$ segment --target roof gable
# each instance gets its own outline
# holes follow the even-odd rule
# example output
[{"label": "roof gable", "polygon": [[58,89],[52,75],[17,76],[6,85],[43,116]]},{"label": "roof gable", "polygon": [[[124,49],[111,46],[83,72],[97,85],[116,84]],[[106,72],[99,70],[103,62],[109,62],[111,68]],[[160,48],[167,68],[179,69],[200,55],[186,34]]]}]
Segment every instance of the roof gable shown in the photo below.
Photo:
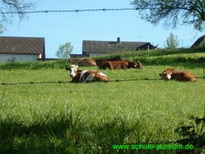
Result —
[{"label": "roof gable", "polygon": [[196,47],[198,47],[205,46],[205,35],[204,35],[200,37],[199,37],[194,43],[191,47],[191,48]]},{"label": "roof gable", "polygon": [[0,37],[0,54],[45,54],[45,42],[44,38],[30,37]]}]

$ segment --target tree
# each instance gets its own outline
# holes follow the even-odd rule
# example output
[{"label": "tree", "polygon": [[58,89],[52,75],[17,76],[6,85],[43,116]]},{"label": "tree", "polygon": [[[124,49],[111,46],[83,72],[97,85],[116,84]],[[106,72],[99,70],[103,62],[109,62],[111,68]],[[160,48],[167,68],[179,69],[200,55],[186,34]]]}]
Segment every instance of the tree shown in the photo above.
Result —
[{"label": "tree", "polygon": [[139,12],[142,18],[155,25],[159,23],[160,21],[164,20],[165,25],[176,27],[179,23],[181,20],[182,24],[186,24],[193,25],[195,29],[202,31],[205,27],[205,0],[134,0],[130,3],[136,7],[136,10],[139,10]]},{"label": "tree", "polygon": [[172,33],[169,34],[171,35],[167,38],[166,42],[166,46],[165,44],[166,48],[173,49],[177,48],[179,45],[179,41],[177,37],[177,36]]},{"label": "tree", "polygon": [[72,47],[70,42],[68,42],[64,44],[59,46],[59,48],[56,53],[56,55],[57,57],[65,59],[70,57],[70,55],[73,49],[73,45]]},{"label": "tree", "polygon": [[12,23],[12,20],[15,15],[19,17],[20,20],[24,19],[26,16],[25,10],[26,11],[34,8],[34,3],[28,2],[27,2],[24,0],[0,0],[0,26],[1,24],[0,28],[0,32],[1,31],[5,30],[3,24],[10,23]]}]

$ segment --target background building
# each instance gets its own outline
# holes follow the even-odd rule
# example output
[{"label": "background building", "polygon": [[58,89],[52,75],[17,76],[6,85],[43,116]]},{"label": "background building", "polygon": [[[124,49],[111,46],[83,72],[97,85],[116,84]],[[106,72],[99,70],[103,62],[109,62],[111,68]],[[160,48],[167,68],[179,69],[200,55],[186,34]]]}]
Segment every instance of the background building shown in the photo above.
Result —
[{"label": "background building", "polygon": [[45,40],[44,38],[36,37],[7,37],[1,36],[0,39],[0,62],[17,61],[35,61],[39,59],[45,59]]},{"label": "background building", "polygon": [[85,40],[83,41],[82,50],[82,54],[84,55],[88,55],[91,57],[106,55],[107,54],[128,51],[133,51],[144,50],[155,49],[156,47],[157,46],[153,46],[151,43],[147,42],[135,42],[121,41],[119,37],[118,37],[116,41],[101,41],[89,40]]}]

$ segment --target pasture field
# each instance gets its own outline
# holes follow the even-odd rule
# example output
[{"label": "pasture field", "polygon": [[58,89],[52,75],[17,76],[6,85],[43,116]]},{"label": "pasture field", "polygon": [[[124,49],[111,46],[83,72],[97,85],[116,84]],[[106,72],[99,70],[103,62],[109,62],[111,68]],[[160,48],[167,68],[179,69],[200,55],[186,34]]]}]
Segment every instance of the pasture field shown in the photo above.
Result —
[{"label": "pasture field", "polygon": [[[5,85],[0,85],[0,94],[1,98],[0,109],[0,152],[42,153],[115,153],[112,148],[112,144],[163,143],[172,142],[178,140],[179,136],[174,131],[177,127],[190,122],[189,117],[193,115],[197,117],[202,117],[204,113],[205,99],[204,91],[205,89],[205,80],[201,78],[198,81],[194,83],[187,82],[165,81],[159,80],[159,73],[169,66],[160,65],[154,66],[145,66],[143,70],[136,69],[124,70],[105,70],[101,71],[110,76],[111,82],[105,83],[74,84],[66,82],[71,80],[67,72],[62,68],[42,69],[1,69],[0,83],[21,83],[23,84]],[[201,65],[186,67],[179,65],[176,68],[189,70],[200,77],[204,75]],[[83,66],[82,69],[88,69]]]}]

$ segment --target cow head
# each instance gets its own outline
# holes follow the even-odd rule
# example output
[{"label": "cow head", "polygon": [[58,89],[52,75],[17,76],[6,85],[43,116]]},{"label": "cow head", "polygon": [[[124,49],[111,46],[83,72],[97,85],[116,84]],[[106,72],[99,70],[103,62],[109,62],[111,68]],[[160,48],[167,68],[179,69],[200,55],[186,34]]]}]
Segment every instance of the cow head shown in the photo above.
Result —
[{"label": "cow head", "polygon": [[159,74],[161,78],[161,79],[166,80],[171,80],[172,76],[172,74],[173,74],[175,70],[173,69],[167,69],[165,70],[161,73]]},{"label": "cow head", "polygon": [[142,69],[143,67],[143,65],[138,61],[128,61],[128,68],[137,68]]},{"label": "cow head", "polygon": [[143,69],[143,66],[141,62],[137,61],[135,62],[137,63],[136,67],[140,69]]},{"label": "cow head", "polygon": [[75,77],[77,74],[78,70],[78,66],[76,65],[70,65],[70,67],[68,67],[64,68],[68,71],[69,71],[71,78]]}]

